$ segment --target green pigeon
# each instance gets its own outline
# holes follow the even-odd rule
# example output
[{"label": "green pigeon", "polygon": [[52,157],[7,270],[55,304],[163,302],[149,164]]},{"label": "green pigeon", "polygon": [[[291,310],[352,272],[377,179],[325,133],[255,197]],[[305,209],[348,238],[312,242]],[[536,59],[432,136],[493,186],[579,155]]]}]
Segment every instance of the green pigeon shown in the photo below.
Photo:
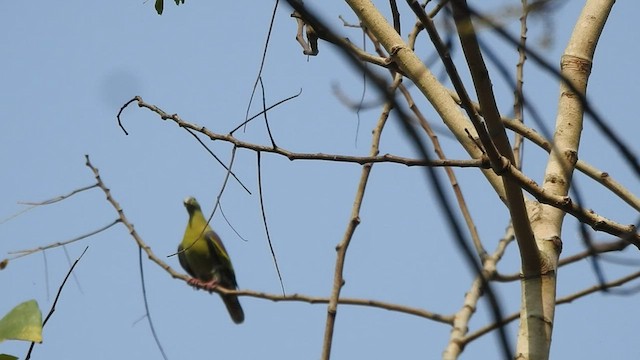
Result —
[{"label": "green pigeon", "polygon": [[[229,256],[220,238],[208,224],[197,201],[194,197],[189,197],[184,200],[184,204],[189,214],[189,219],[182,242],[178,247],[178,258],[181,265],[187,273],[193,277],[188,283],[192,285],[197,285],[206,289],[210,289],[220,286],[232,290],[238,289],[233,267]],[[237,296],[220,294],[223,301],[233,321],[237,324],[244,322],[244,313]]]}]

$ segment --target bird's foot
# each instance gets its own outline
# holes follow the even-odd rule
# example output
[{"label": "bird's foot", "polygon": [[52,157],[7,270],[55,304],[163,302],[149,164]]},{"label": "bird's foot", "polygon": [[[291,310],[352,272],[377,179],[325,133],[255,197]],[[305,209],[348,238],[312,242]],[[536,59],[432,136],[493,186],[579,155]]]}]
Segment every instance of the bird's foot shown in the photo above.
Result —
[{"label": "bird's foot", "polygon": [[218,281],[214,279],[206,282],[199,279],[193,278],[191,278],[186,282],[190,285],[194,287],[199,289],[203,289],[210,292],[218,286]]},{"label": "bird's foot", "polygon": [[206,290],[210,292],[213,292],[214,289],[218,287],[218,281],[215,279],[214,279],[207,282],[203,282],[202,285],[204,290]]}]

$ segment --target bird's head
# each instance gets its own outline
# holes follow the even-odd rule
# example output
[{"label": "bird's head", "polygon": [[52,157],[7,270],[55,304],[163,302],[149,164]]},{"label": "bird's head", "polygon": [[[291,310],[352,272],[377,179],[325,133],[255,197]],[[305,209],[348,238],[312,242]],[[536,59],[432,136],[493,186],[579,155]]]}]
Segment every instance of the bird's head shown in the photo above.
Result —
[{"label": "bird's head", "polygon": [[191,214],[196,210],[200,210],[200,206],[196,199],[193,197],[188,197],[183,200],[184,205],[189,213],[190,214]]}]

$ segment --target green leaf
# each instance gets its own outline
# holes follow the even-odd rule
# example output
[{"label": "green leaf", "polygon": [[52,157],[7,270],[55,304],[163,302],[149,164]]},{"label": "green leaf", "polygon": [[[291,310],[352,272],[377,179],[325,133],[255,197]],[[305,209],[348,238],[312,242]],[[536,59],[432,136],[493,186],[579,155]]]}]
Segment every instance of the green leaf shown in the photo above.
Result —
[{"label": "green leaf", "polygon": [[14,308],[0,320],[0,342],[8,339],[30,341],[42,343],[42,316],[36,300],[29,300],[20,304]]},{"label": "green leaf", "polygon": [[161,15],[162,15],[163,9],[163,0],[156,0],[155,4],[155,8],[158,14]]},{"label": "green leaf", "polygon": [[18,360],[18,357],[12,356],[13,355],[4,354],[0,354],[0,360]]}]

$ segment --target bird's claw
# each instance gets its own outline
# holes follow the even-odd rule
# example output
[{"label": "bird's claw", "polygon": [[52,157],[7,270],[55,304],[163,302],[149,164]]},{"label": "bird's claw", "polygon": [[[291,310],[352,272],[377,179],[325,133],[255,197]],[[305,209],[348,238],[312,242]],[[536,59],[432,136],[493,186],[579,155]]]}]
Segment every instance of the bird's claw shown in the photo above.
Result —
[{"label": "bird's claw", "polygon": [[190,285],[194,287],[199,289],[203,289],[208,291],[211,292],[216,288],[218,287],[218,281],[214,279],[206,282],[203,281],[195,278],[191,278],[186,282]]}]

